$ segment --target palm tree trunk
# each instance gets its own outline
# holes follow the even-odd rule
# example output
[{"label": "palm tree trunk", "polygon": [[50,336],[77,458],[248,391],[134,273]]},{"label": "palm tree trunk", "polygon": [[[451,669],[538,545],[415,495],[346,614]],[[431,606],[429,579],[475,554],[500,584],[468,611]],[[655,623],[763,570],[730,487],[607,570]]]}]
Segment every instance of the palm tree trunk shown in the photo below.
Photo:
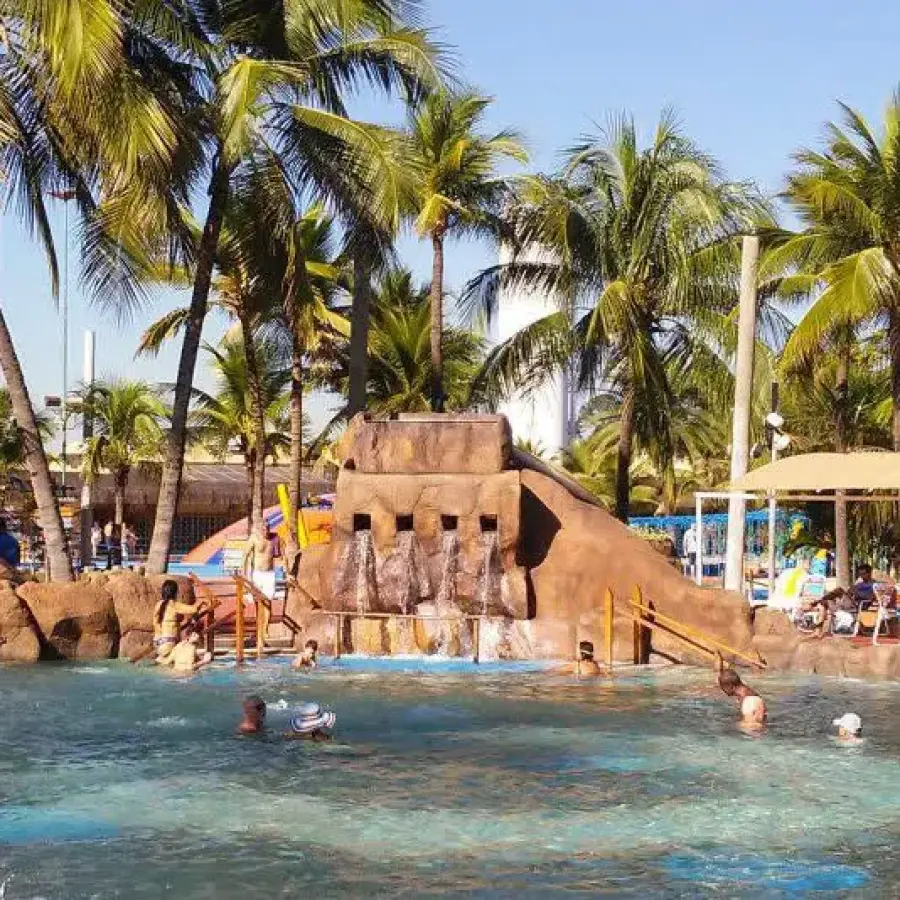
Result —
[{"label": "palm tree trunk", "polygon": [[203,325],[208,308],[208,301],[219,236],[228,200],[230,172],[220,153],[215,164],[209,190],[210,201],[197,258],[193,290],[177,374],[171,428],[167,443],[153,532],[147,563],[148,573],[159,574],[166,571],[180,492],[186,445],[188,416],[194,375]]},{"label": "palm tree trunk", "polygon": [[900,451],[900,310],[892,310],[889,318],[888,335],[890,356],[892,409],[892,447],[895,452]]},{"label": "palm tree trunk", "polygon": [[253,535],[254,519],[255,474],[255,463],[252,451],[245,455],[244,463],[249,491],[248,497],[247,518],[247,536]]},{"label": "palm tree trunk", "polygon": [[630,472],[632,456],[632,448],[635,423],[635,413],[633,397],[627,395],[623,404],[617,455],[616,499],[615,516],[621,521],[627,524],[629,516],[630,496]]},{"label": "palm tree trunk", "polygon": [[[850,341],[842,340],[840,346],[836,382],[836,387],[838,406],[835,419],[835,446],[838,453],[846,452],[848,440],[848,409],[850,350]],[[835,495],[835,532],[836,574],[838,587],[849,588],[851,580],[848,530],[847,503],[844,491],[837,491]]]},{"label": "palm tree trunk", "polygon": [[369,320],[371,309],[371,288],[369,264],[364,251],[357,248],[353,261],[353,294],[351,316],[348,407],[348,416],[365,411],[367,405]]},{"label": "palm tree trunk", "polygon": [[13,411],[22,439],[27,467],[39,513],[45,542],[47,560],[53,581],[73,581],[73,572],[61,516],[54,492],[48,463],[23,374],[2,310],[0,310],[0,365],[9,393]]},{"label": "palm tree trunk", "polygon": [[432,234],[433,256],[433,268],[430,298],[431,328],[430,333],[431,355],[431,400],[432,410],[436,412],[444,412],[443,369],[443,353],[442,344],[443,320],[444,241],[443,232],[439,230]]},{"label": "palm tree trunk", "polygon": [[264,504],[266,452],[265,413],[265,402],[259,365],[258,351],[253,338],[252,326],[247,316],[242,316],[240,319],[252,410],[254,455],[253,460],[253,478],[250,485],[251,493],[251,534],[254,529],[265,534]]},{"label": "palm tree trunk", "polygon": [[114,488],[114,523],[120,525],[124,523],[124,507],[127,476],[117,473],[115,477]]},{"label": "palm tree trunk", "polygon": [[302,468],[303,462],[303,348],[295,333],[293,341],[292,356],[290,414],[291,435],[289,501],[293,520],[289,524],[289,532],[296,538],[297,513],[301,505]]}]

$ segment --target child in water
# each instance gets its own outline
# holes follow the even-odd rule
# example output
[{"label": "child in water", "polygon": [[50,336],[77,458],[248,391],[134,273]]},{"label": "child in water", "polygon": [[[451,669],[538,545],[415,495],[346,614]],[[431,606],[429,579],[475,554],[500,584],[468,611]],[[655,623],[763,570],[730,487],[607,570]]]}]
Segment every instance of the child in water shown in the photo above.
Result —
[{"label": "child in water", "polygon": [[310,639],[305,644],[303,649],[293,661],[292,668],[315,668],[317,665],[317,658],[318,644],[316,640]]},{"label": "child in water", "polygon": [[724,668],[719,671],[718,682],[720,687],[725,694],[738,700],[740,712],[740,723],[745,726],[753,728],[760,728],[766,724],[767,712],[763,699],[751,688],[743,683],[737,672],[729,668]]},{"label": "child in water", "polygon": [[266,707],[265,702],[259,697],[255,695],[251,695],[245,699],[242,705],[243,718],[238,727],[238,731],[242,734],[248,735],[261,733],[265,727]]}]

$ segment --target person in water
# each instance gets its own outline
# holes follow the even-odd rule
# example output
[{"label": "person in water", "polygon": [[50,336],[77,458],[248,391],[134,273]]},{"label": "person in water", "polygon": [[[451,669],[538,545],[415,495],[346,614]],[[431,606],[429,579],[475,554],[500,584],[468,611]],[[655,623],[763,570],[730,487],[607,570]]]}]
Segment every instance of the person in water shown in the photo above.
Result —
[{"label": "person in water", "polygon": [[579,677],[594,676],[602,674],[602,670],[598,663],[594,660],[594,646],[592,642],[588,641],[581,641],[579,645],[578,658],[574,661],[558,670],[556,674],[567,675],[574,675]]},{"label": "person in water", "polygon": [[322,709],[317,703],[306,703],[299,707],[298,714],[290,720],[289,730],[285,736],[292,739],[309,740],[319,742],[332,741],[331,731],[336,721],[336,716],[334,712]]},{"label": "person in water", "polygon": [[720,687],[725,694],[738,700],[741,719],[741,724],[757,728],[763,726],[767,719],[767,710],[763,699],[751,688],[744,684],[737,672],[730,668],[724,668],[719,672],[718,681]]},{"label": "person in water", "polygon": [[265,702],[257,695],[251,695],[245,699],[242,705],[243,718],[238,727],[239,732],[246,735],[259,734],[264,730],[266,714],[267,710]]},{"label": "person in water", "polygon": [[175,672],[184,673],[194,672],[212,661],[212,654],[208,651],[201,651],[199,647],[200,635],[196,629],[189,628],[182,639],[166,657],[161,664],[172,666]]},{"label": "person in water", "polygon": [[851,742],[855,742],[861,739],[862,731],[862,722],[860,717],[854,713],[846,713],[840,718],[833,720],[833,725],[838,728],[838,739],[842,741]]},{"label": "person in water", "polygon": [[156,661],[162,663],[179,642],[179,632],[182,618],[198,615],[206,608],[204,602],[187,603],[178,600],[178,583],[172,579],[168,579],[162,583],[161,598],[155,609],[154,618],[154,646],[156,653]]},{"label": "person in water", "polygon": [[305,644],[303,649],[292,662],[292,668],[315,668],[317,665],[317,660],[318,644],[316,640],[310,639]]}]

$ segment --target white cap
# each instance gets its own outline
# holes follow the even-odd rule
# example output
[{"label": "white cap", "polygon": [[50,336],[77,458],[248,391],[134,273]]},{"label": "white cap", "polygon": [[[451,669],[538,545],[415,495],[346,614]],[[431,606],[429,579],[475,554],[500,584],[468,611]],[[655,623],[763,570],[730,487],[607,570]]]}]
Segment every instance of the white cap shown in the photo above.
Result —
[{"label": "white cap", "polygon": [[841,728],[854,735],[858,735],[862,730],[862,722],[860,717],[854,713],[846,713],[841,717],[832,721],[835,727]]}]

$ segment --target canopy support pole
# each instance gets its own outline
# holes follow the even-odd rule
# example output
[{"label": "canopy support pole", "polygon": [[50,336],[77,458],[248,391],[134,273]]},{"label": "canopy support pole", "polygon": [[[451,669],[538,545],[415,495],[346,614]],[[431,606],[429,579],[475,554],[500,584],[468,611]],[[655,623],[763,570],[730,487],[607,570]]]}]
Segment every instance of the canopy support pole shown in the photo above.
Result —
[{"label": "canopy support pole", "polygon": [[701,494],[695,495],[695,538],[696,542],[695,559],[695,581],[698,586],[702,586],[703,566],[703,541],[702,510],[703,498]]}]

